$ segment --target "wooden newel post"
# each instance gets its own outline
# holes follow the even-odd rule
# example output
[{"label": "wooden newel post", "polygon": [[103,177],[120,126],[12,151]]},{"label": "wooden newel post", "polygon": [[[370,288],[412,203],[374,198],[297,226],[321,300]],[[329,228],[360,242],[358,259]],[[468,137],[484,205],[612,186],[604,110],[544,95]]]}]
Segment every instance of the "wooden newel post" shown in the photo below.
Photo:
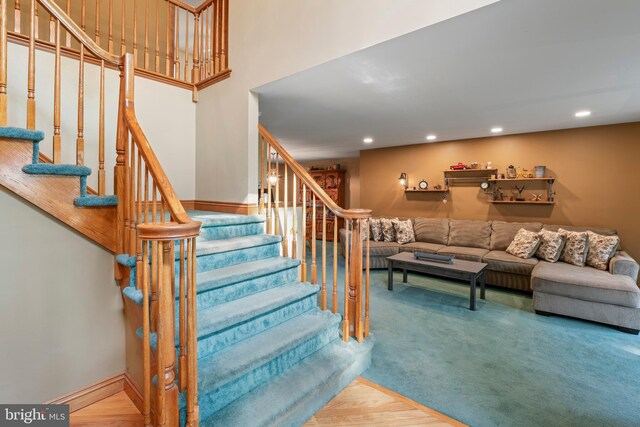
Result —
[{"label": "wooden newel post", "polygon": [[352,328],[350,332],[351,336],[358,338],[358,341],[362,342],[362,319],[361,313],[362,309],[361,302],[362,280],[362,239],[361,220],[353,220],[351,245],[349,293],[348,297],[349,309],[349,322]]},{"label": "wooden newel post", "polygon": [[[117,122],[116,151],[116,164],[114,168],[114,192],[118,197],[121,202],[117,204],[116,213],[116,225],[115,229],[117,254],[121,254],[125,253],[125,243],[126,239],[125,232],[125,194],[126,190],[125,175],[125,147],[128,137],[128,133],[124,115],[126,99],[126,79],[128,74],[126,54],[124,55],[122,64],[120,67],[120,83]],[[115,268],[115,275],[117,280],[121,280],[125,277],[124,268],[120,265],[116,263]]]}]

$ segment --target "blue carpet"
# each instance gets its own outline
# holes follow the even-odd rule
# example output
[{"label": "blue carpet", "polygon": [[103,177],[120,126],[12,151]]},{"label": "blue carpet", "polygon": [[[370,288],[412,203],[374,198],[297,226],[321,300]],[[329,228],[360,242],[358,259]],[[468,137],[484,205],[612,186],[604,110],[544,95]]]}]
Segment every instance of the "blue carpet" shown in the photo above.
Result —
[{"label": "blue carpet", "polygon": [[[487,300],[478,300],[478,311],[468,311],[468,285],[409,273],[408,286],[402,283],[402,273],[395,273],[394,292],[387,291],[387,270],[371,270],[371,330],[377,340],[371,367],[364,373],[364,377],[458,420],[473,426],[640,426],[640,339],[607,326],[563,317],[543,317],[533,314],[531,296],[494,288],[487,289]],[[340,282],[343,283],[343,259],[340,255]],[[342,304],[342,284],[339,289]]]},{"label": "blue carpet", "polygon": [[89,196],[85,196],[74,199],[74,204],[79,207],[93,207],[114,206],[118,206],[118,197],[114,195],[102,196],[96,196],[93,195]]}]

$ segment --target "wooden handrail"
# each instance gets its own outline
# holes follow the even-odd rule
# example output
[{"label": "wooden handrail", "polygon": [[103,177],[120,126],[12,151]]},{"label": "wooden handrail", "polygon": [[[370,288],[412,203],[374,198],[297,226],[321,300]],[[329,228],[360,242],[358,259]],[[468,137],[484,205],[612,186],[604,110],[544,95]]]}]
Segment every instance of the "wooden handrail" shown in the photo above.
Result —
[{"label": "wooden handrail", "polygon": [[324,205],[333,213],[341,218],[352,219],[365,219],[371,216],[371,209],[345,209],[337,205],[315,181],[303,167],[293,159],[290,155],[267,130],[261,123],[258,127],[260,135],[277,151],[279,155],[284,161],[294,172],[303,183],[312,190]]},{"label": "wooden handrail", "polygon": [[79,25],[75,23],[55,1],[51,0],[35,0],[39,3],[54,17],[58,20],[65,29],[70,33],[83,45],[98,58],[115,65],[121,65],[123,60],[119,57],[110,53],[103,49],[81,29]]}]

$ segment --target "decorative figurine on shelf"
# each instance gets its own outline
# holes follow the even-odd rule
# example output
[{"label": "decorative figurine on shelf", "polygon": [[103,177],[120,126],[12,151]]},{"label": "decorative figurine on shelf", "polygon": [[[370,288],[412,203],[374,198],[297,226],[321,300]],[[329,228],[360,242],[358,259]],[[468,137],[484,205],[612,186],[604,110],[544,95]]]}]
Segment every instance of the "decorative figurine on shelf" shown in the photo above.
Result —
[{"label": "decorative figurine on shelf", "polygon": [[516,169],[513,165],[509,165],[507,168],[507,178],[510,179],[514,179],[517,177],[517,173]]},{"label": "decorative figurine on shelf", "polygon": [[450,166],[450,170],[461,170],[468,169],[469,167],[461,162],[458,163],[458,164]]},{"label": "decorative figurine on shelf", "polygon": [[532,198],[531,201],[536,202],[541,202],[542,200],[542,194],[536,194],[534,193]]},{"label": "decorative figurine on shelf", "polygon": [[473,161],[470,165],[470,169],[478,169],[478,163],[474,161],[474,163]]},{"label": "decorative figurine on shelf", "polygon": [[441,190],[442,188],[443,187],[439,184],[438,184],[434,186],[434,190]]},{"label": "decorative figurine on shelf", "polygon": [[516,199],[516,201],[524,201],[526,200],[522,197],[522,193],[525,188],[525,185],[519,186],[516,185],[515,187],[518,192],[518,196]]},{"label": "decorative figurine on shelf", "polygon": [[491,160],[490,162],[489,160],[486,164],[486,169],[491,169],[493,168]]}]

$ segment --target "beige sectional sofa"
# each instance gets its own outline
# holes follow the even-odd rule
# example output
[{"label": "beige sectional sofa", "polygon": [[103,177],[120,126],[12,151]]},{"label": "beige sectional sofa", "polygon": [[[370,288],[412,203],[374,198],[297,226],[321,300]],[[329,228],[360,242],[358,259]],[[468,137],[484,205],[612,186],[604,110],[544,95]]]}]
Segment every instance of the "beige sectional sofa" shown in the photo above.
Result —
[{"label": "beige sectional sofa", "polygon": [[[534,258],[522,259],[509,254],[505,251],[519,229],[524,228],[531,231],[539,231],[543,228],[556,231],[561,227],[570,231],[590,230],[601,235],[616,235],[616,230],[596,227],[579,227],[547,225],[537,222],[516,222],[457,220],[444,218],[414,218],[413,223],[416,242],[404,244],[370,241],[370,268],[387,268],[386,257],[405,251],[413,252],[417,251],[453,255],[457,258],[487,263],[486,280],[488,284],[525,291],[533,291],[534,307],[539,314],[552,313],[585,319],[618,326],[627,332],[636,333],[640,330],[640,289],[637,284],[639,264],[624,252],[619,250],[611,260],[608,272],[586,266],[580,267],[561,262],[551,263]],[[340,241],[343,251],[346,232],[343,228],[340,232]]]}]

